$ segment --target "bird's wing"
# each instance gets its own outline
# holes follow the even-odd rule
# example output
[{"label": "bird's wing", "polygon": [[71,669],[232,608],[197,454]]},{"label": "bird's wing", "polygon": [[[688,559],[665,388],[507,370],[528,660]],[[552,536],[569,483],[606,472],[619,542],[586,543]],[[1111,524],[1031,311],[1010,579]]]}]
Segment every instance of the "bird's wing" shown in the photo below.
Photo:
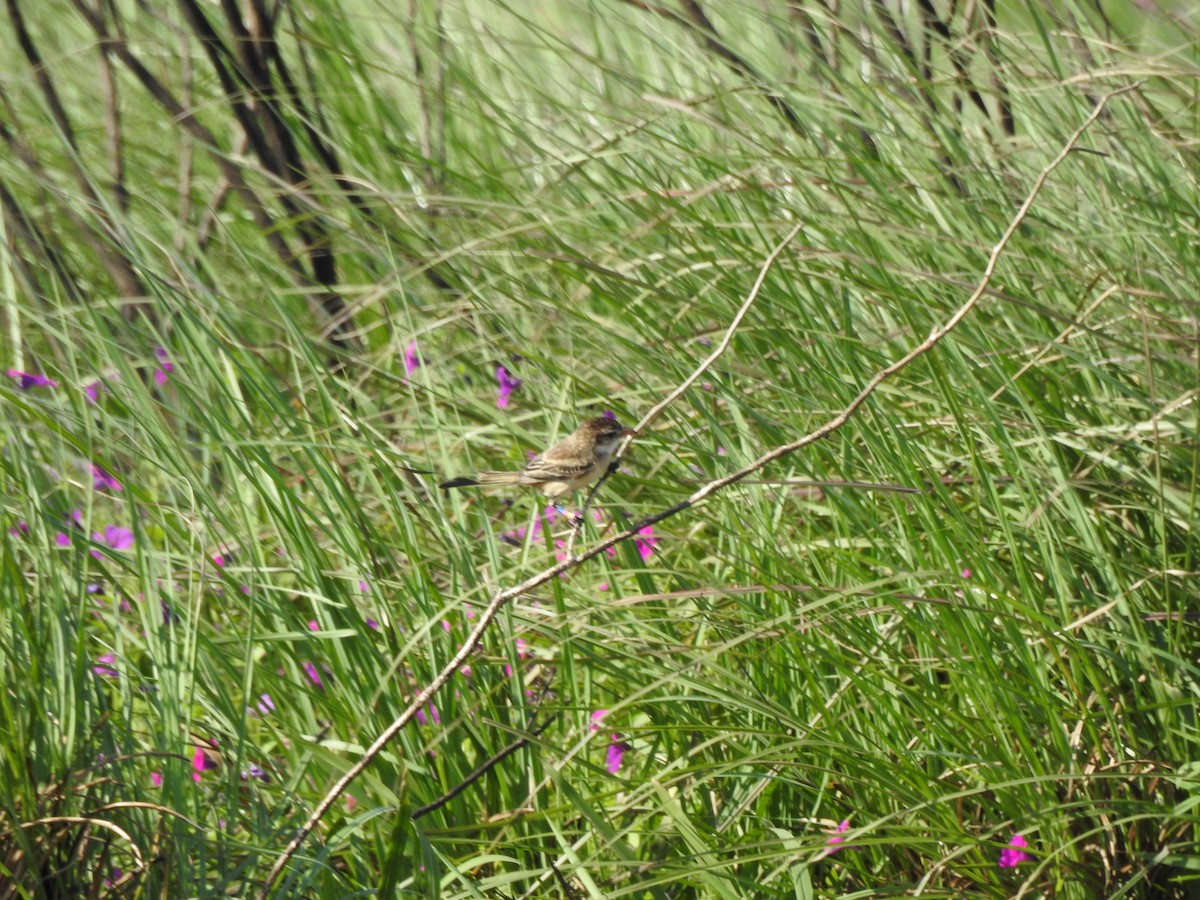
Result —
[{"label": "bird's wing", "polygon": [[545,459],[543,454],[531,459],[520,473],[534,482],[555,481],[574,481],[583,477],[593,470],[595,464],[567,466],[560,463]]}]

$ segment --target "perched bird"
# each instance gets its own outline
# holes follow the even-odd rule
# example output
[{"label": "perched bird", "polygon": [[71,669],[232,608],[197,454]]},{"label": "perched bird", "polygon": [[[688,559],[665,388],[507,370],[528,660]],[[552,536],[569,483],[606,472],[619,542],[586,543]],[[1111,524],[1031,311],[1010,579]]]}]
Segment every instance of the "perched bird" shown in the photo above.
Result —
[{"label": "perched bird", "polygon": [[633,429],[625,428],[614,419],[606,416],[599,416],[583,423],[571,434],[532,459],[521,470],[509,472],[482,472],[473,477],[460,477],[441,483],[440,487],[444,489],[481,485],[526,485],[538,487],[549,500],[557,500],[594,481],[605,471],[620,440],[627,435],[635,433]]}]

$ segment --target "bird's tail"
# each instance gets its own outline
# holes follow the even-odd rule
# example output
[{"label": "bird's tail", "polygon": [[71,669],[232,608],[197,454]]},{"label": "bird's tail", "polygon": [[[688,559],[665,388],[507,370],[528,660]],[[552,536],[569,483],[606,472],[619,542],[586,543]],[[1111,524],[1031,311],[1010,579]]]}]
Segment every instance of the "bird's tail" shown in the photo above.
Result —
[{"label": "bird's tail", "polygon": [[449,489],[472,486],[485,485],[508,485],[521,483],[521,472],[482,472],[473,477],[459,477],[443,482],[438,486],[442,489]]}]

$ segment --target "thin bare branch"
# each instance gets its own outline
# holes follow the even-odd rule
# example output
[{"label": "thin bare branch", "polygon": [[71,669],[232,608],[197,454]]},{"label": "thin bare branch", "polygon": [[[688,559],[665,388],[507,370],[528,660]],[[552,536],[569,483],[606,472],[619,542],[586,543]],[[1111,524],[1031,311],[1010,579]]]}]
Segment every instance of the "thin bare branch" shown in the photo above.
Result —
[{"label": "thin bare branch", "polygon": [[502,761],[538,737],[557,719],[557,715],[552,715],[547,720],[527,734],[510,743],[477,767],[453,788],[445,794],[433,801],[412,811],[409,818],[415,820],[447,804],[473,783],[493,769]]},{"label": "thin bare branch", "polygon": [[[608,548],[637,537],[641,529],[671,517],[763,468],[769,463],[828,436],[844,426],[885,380],[937,346],[971,311],[985,293],[1005,248],[1027,215],[1050,174],[1066,159],[1086,130],[1099,118],[1109,100],[1134,88],[1133,84],[1106,94],[1037,177],[1029,193],[992,250],[979,283],[966,301],[941,325],[933,329],[928,337],[898,360],[877,372],[843,410],[817,429],[789,443],[774,448],[744,468],[706,484],[683,501],[639,521],[626,530],[598,542],[578,556],[571,556],[511,587],[497,591],[479,615],[475,625],[454,654],[431,681],[413,696],[408,707],[386,728],[355,763],[332,786],[274,862],[256,896],[263,900],[272,894],[272,888],[287,865],[344,791],[466,662],[498,614],[512,600],[605,552]],[[886,640],[892,626],[892,622],[884,627],[880,640]],[[839,690],[826,705],[827,710],[840,694]]]},{"label": "thin bare branch", "polygon": [[[782,252],[805,226],[803,220],[795,225],[767,256],[749,293],[733,317],[722,338],[712,351],[689,376],[644,415],[634,428],[635,432],[642,432],[648,427],[710,368],[713,363],[724,354],[745,317],[758,297],[767,275]],[[586,512],[600,488],[616,470],[625,451],[634,437],[628,435],[617,448],[608,469],[591,487],[577,516],[566,547],[566,555],[570,557],[584,521]]]}]

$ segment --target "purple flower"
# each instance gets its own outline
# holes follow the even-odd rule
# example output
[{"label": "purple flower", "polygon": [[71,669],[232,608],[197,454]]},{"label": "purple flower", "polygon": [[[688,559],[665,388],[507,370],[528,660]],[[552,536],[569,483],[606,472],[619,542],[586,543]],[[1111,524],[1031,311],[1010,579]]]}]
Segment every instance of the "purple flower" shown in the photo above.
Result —
[{"label": "purple flower", "polygon": [[406,374],[412,374],[415,370],[423,365],[423,361],[420,355],[416,339],[410,342],[406,349],[404,358]]},{"label": "purple flower", "polygon": [[14,537],[20,537],[28,533],[28,525],[26,521],[21,520],[9,531],[10,535]]},{"label": "purple flower", "polygon": [[590,730],[598,730],[601,725],[601,720],[608,715],[609,711],[608,709],[598,709],[591,714],[590,719]]},{"label": "purple flower", "polygon": [[257,764],[251,763],[248,769],[241,772],[241,776],[242,780],[247,780],[250,778],[255,778],[266,783],[270,782],[270,776]]},{"label": "purple flower", "polygon": [[612,774],[617,774],[622,765],[625,752],[631,749],[630,745],[619,740],[620,734],[613,734],[611,737],[611,742],[607,750],[606,759],[606,769]]},{"label": "purple flower", "polygon": [[658,540],[655,536],[653,526],[647,526],[639,530],[638,534],[643,536],[635,539],[635,545],[644,562],[648,561]]},{"label": "purple flower", "polygon": [[161,787],[163,783],[163,777],[161,771],[154,771],[150,773],[151,782],[154,787]]},{"label": "purple flower", "polygon": [[[215,756],[204,749],[203,747],[197,746],[194,753],[192,762],[193,768],[193,780],[199,783],[202,779],[202,772],[210,770],[217,769],[219,765]],[[215,739],[209,743],[215,748],[216,744]]]},{"label": "purple flower", "polygon": [[[104,544],[113,550],[126,550],[133,546],[134,538],[131,530],[110,524],[104,527],[104,532],[93,532],[92,537],[96,542]],[[98,559],[102,558],[100,551],[93,549],[91,554]]]},{"label": "purple flower", "polygon": [[56,533],[55,538],[56,544],[61,547],[70,547],[72,543],[70,536],[66,533],[61,531]]},{"label": "purple flower", "polygon": [[83,386],[83,391],[89,402],[94,403],[98,402],[101,392],[108,390],[105,380],[119,380],[121,375],[117,372],[112,372],[100,377],[94,379]]},{"label": "purple flower", "polygon": [[58,382],[45,376],[34,373],[30,373],[15,369],[8,369],[5,374],[14,379],[22,390],[26,390],[36,387],[58,387]]},{"label": "purple flower", "polygon": [[519,378],[513,377],[503,365],[502,365],[497,367],[496,374],[499,385],[496,404],[498,409],[508,407],[511,394],[521,386],[522,382]]},{"label": "purple flower", "polygon": [[429,716],[427,717],[424,711],[419,709],[416,715],[419,725],[424,726],[430,721],[436,724],[440,724],[440,715],[435,705],[431,702],[428,707],[429,711]]},{"label": "purple flower", "polygon": [[123,486],[112,474],[108,472],[101,466],[93,464],[91,468],[93,479],[93,486],[95,490],[102,490],[123,491]]},{"label": "purple flower", "polygon": [[[845,839],[841,836],[850,829],[850,825],[849,820],[842,820],[836,827],[833,833],[826,842],[829,845],[840,845]],[[847,849],[844,847],[836,846],[832,846],[827,850],[827,855],[831,855],[841,849]]]},{"label": "purple flower", "polygon": [[156,347],[154,351],[155,355],[159,361],[159,366],[154,373],[154,377],[157,384],[164,385],[168,379],[168,373],[174,371],[174,365],[169,361],[167,353],[165,349],[161,347]]},{"label": "purple flower", "polygon": [[1023,850],[1029,845],[1025,837],[1015,833],[1011,838],[1008,846],[1001,851],[997,865],[1002,868],[1014,867],[1031,859],[1030,855]]},{"label": "purple flower", "polygon": [[369,617],[365,620],[368,627],[374,630],[379,630],[380,626],[378,622]]},{"label": "purple flower", "polygon": [[304,661],[302,665],[308,677],[316,687],[323,690],[324,686],[319,672],[315,664],[309,661]]},{"label": "purple flower", "polygon": [[93,670],[96,674],[107,677],[114,677],[118,675],[118,672],[108,664],[115,662],[115,655],[110,653],[100,656],[97,661],[98,664],[93,667]]}]

